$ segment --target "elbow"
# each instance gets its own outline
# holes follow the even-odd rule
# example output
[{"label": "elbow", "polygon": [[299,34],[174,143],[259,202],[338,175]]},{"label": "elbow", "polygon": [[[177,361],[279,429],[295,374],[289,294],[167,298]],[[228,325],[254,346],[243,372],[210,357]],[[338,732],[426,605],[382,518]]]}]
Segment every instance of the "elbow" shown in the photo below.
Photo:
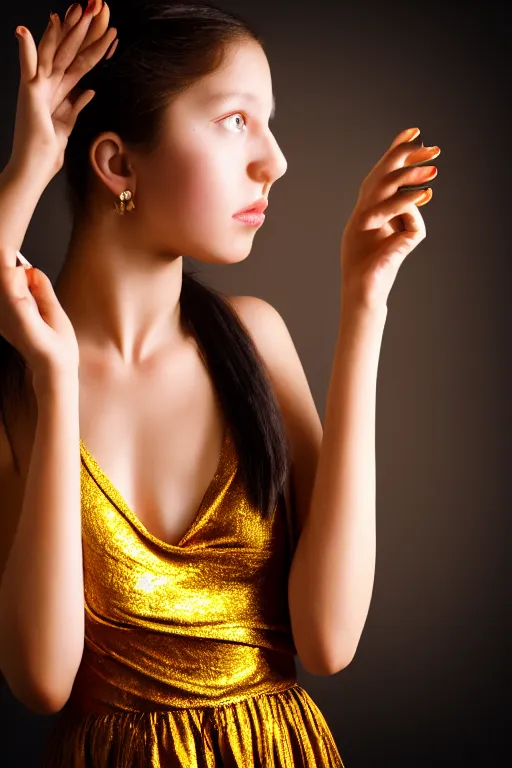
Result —
[{"label": "elbow", "polygon": [[352,659],[351,659],[335,663],[319,663],[313,664],[309,663],[306,665],[302,664],[306,671],[313,675],[326,677],[327,676],[332,676],[340,672],[348,666]]},{"label": "elbow", "polygon": [[12,683],[5,678],[7,684],[13,696],[31,712],[37,715],[48,716],[57,714],[65,705],[69,697],[69,691],[64,694],[53,691],[42,691],[26,684],[23,685]]},{"label": "elbow", "polygon": [[42,715],[55,715],[64,707],[70,696],[76,674],[76,670],[72,675],[63,675],[62,671],[51,680],[47,679],[43,681],[28,672],[26,666],[4,664],[0,677],[5,683],[14,697],[29,710],[35,714]]},{"label": "elbow", "polygon": [[328,657],[325,666],[327,670],[326,674],[333,675],[341,671],[350,665],[354,658],[357,650],[357,644],[349,647],[342,647]]},{"label": "elbow", "polygon": [[63,697],[38,694],[33,693],[28,696],[21,697],[17,697],[29,710],[35,714],[42,716],[49,716],[57,714],[64,706],[69,697]]},{"label": "elbow", "polygon": [[3,679],[14,697],[29,710],[35,714],[42,715],[53,715],[58,713],[66,704],[70,696],[82,656],[83,646],[79,647],[74,657],[60,658],[55,654],[51,665],[47,660],[40,658],[35,658],[35,654],[21,648],[19,642],[16,654],[12,651],[13,641],[9,648],[1,647],[0,680]]},{"label": "elbow", "polygon": [[302,665],[307,672],[312,675],[325,677],[330,675],[335,674],[330,667],[319,663],[315,664],[308,662],[307,664],[301,660]]},{"label": "elbow", "polygon": [[325,674],[330,675],[334,675],[340,672],[344,669],[349,666],[355,655],[355,651],[354,653],[344,656],[340,659],[336,660],[326,665],[327,670]]},{"label": "elbow", "polygon": [[348,666],[353,660],[357,649],[338,649],[333,653],[300,654],[299,657],[302,665],[307,672],[316,676],[331,676],[340,672]]}]

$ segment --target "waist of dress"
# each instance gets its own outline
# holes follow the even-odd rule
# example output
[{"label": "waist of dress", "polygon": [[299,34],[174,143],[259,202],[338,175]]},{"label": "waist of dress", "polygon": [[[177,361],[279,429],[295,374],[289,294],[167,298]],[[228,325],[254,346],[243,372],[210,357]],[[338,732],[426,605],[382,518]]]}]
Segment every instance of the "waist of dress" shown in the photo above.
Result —
[{"label": "waist of dress", "polygon": [[282,691],[295,684],[297,680],[293,646],[276,648],[197,637],[151,633],[133,636],[128,633],[123,644],[117,636],[116,645],[107,650],[99,647],[90,639],[86,640],[83,655],[66,708],[70,712],[83,714],[88,713],[132,712],[215,706],[237,702],[257,695]]}]

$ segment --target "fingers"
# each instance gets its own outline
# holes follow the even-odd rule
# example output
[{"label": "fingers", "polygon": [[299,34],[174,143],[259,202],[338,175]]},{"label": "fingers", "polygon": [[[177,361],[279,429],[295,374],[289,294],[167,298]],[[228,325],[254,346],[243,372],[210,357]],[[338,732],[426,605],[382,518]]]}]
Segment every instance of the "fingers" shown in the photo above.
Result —
[{"label": "fingers", "polygon": [[110,19],[110,10],[106,2],[104,2],[98,14],[94,17],[93,21],[88,30],[81,47],[81,50],[86,48],[104,35],[108,28]]},{"label": "fingers", "polygon": [[117,37],[117,29],[111,26],[104,34],[78,53],[73,62],[66,72],[66,78],[76,83],[84,74],[95,66],[102,58]]},{"label": "fingers", "polygon": [[424,221],[418,209],[418,206],[413,205],[409,207],[408,211],[400,215],[404,226],[404,230],[410,234],[424,238],[426,235],[426,229]]},{"label": "fingers", "polygon": [[432,197],[432,190],[430,187],[428,190],[403,192],[398,191],[391,197],[372,206],[360,214],[359,219],[359,226],[363,231],[379,229],[393,218],[407,213],[413,203],[417,206],[423,205],[430,201]]},{"label": "fingers", "polygon": [[389,148],[375,165],[364,181],[364,185],[367,187],[375,186],[377,181],[381,176],[404,166],[406,160],[412,155],[425,149],[421,140],[419,127],[400,132],[396,137]]},{"label": "fingers", "polygon": [[391,146],[362,182],[360,189],[359,200],[368,208],[372,207],[394,195],[398,190],[402,192],[417,191],[420,187],[424,189],[429,181],[433,180],[437,174],[437,168],[429,163],[441,153],[439,146],[427,147],[422,146],[419,136],[419,128],[405,130],[398,134]]},{"label": "fingers", "polygon": [[[374,255],[375,259],[382,262],[390,262],[395,264],[397,269],[413,248],[416,247],[426,236],[426,228],[422,217],[416,206],[412,205],[407,212],[402,213],[398,220],[401,226],[396,229],[393,226],[394,232],[381,240]],[[395,223],[394,219],[391,224]]]},{"label": "fingers", "polygon": [[102,37],[77,54],[73,62],[66,72],[53,98],[53,110],[57,111],[59,107],[68,96],[71,90],[75,87],[82,77],[96,65],[103,57],[116,38],[117,34],[116,28],[110,28]]},{"label": "fingers", "polygon": [[[108,5],[104,2],[99,11],[93,13],[92,23],[90,24],[85,37],[81,45],[81,50],[85,48],[93,42],[100,38],[107,30],[110,18],[110,10]],[[69,7],[66,13],[62,27],[63,38],[70,30],[80,19],[82,15],[82,8],[80,3],[75,3]]]},{"label": "fingers", "polygon": [[11,249],[0,249],[0,266],[18,266],[17,261],[26,269],[30,269],[33,267],[28,260],[22,255],[20,251],[15,251]]},{"label": "fingers", "polygon": [[438,156],[441,151],[438,146],[426,147],[418,144],[419,136],[417,139],[409,142],[400,143],[386,153],[379,164],[379,172],[389,173],[394,170],[413,165],[427,160],[431,160]]},{"label": "fingers", "polygon": [[33,37],[29,30],[25,27],[19,26],[16,31],[16,35],[18,39],[19,45],[20,74],[23,81],[28,83],[36,77],[38,64],[38,54],[36,45]]},{"label": "fingers", "polygon": [[400,132],[395,138],[390,147],[392,149],[400,144],[406,142],[410,142],[419,137],[420,133],[420,129],[417,127],[409,129],[406,129]]},{"label": "fingers", "polygon": [[399,167],[404,166],[402,160],[411,152],[417,150],[423,146],[420,136],[420,128],[414,128],[412,129],[407,129],[399,133],[389,148],[371,170],[363,182],[362,187],[370,187],[375,186],[375,181],[383,175]]},{"label": "fingers", "polygon": [[81,4],[77,2],[72,4],[65,13],[64,19],[62,23],[62,36],[67,35],[70,30],[80,19],[82,15],[82,9]]},{"label": "fingers", "polygon": [[71,28],[69,32],[61,42],[54,56],[53,63],[52,74],[64,75],[64,73],[73,61],[81,47],[88,32],[90,26],[94,18],[93,8],[94,4],[90,2],[88,7],[75,24]]},{"label": "fingers", "polygon": [[437,175],[438,171],[436,167],[432,165],[417,167],[406,167],[397,169],[387,174],[380,182],[372,197],[373,202],[381,201],[390,197],[403,187],[406,187],[405,191],[413,191],[413,186],[417,189],[426,187],[428,182],[432,181]]},{"label": "fingers", "polygon": [[105,55],[105,59],[110,59],[113,55],[117,47],[119,40],[117,37],[116,39],[109,50],[106,56]]},{"label": "fingers", "polygon": [[38,72],[47,78],[51,75],[54,56],[61,39],[61,23],[58,14],[52,12],[47,26],[42,36],[37,49],[38,57]]},{"label": "fingers", "polygon": [[0,248],[0,269],[6,267],[15,267],[17,258],[17,252],[10,248]]},{"label": "fingers", "polygon": [[72,131],[79,114],[94,97],[96,93],[92,90],[87,90],[78,96],[69,112],[66,122],[66,127],[69,135]]},{"label": "fingers", "polygon": [[408,167],[432,160],[438,157],[442,150],[436,145],[431,147],[422,147],[418,149],[415,149],[407,155],[403,167]]}]

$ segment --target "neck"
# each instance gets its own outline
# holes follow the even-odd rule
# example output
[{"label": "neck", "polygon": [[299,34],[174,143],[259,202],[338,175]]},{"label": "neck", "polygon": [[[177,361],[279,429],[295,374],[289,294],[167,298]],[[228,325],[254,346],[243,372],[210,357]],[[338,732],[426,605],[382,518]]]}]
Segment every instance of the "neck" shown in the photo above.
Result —
[{"label": "neck", "polygon": [[176,344],[183,340],[185,335],[181,326],[180,298],[182,283],[183,257],[155,251],[140,244],[136,238],[120,237],[118,227],[89,226],[85,228],[74,227],[65,261],[56,281],[55,290],[58,299],[73,325],[80,347],[107,355],[127,366],[143,362],[164,346]]}]

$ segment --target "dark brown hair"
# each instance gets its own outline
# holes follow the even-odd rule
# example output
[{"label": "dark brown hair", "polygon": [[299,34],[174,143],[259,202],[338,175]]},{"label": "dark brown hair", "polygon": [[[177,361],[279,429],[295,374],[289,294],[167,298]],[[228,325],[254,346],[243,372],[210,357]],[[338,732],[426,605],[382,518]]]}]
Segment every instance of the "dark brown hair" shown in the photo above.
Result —
[{"label": "dark brown hair", "polygon": [[[119,44],[112,58],[101,62],[79,82],[80,89],[91,88],[97,93],[81,113],[69,139],[64,164],[73,219],[80,220],[87,198],[91,170],[87,154],[92,140],[102,131],[115,131],[125,142],[148,150],[158,145],[160,127],[164,111],[174,98],[199,79],[215,71],[222,62],[227,45],[249,39],[262,44],[261,38],[241,19],[210,4],[193,4],[151,0],[110,0],[111,24],[118,29]],[[271,515],[288,479],[290,456],[282,415],[264,365],[243,323],[222,293],[203,284],[192,271],[184,271],[180,301],[182,321],[195,338],[211,376],[227,423],[233,435],[239,458],[239,466],[251,502],[267,516]],[[6,392],[21,388],[24,361],[12,346],[0,337],[0,412],[3,417]]]}]

